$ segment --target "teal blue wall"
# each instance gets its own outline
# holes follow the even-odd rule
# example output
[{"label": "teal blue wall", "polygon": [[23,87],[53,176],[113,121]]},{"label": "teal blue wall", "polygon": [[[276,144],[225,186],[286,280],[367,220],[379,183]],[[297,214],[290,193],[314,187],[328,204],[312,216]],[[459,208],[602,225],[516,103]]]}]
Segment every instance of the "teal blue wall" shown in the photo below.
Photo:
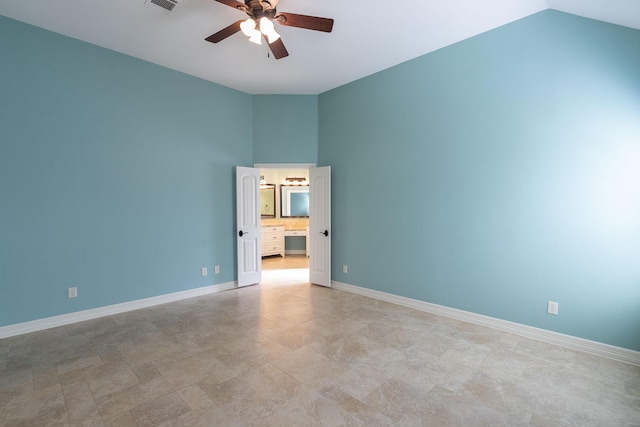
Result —
[{"label": "teal blue wall", "polygon": [[[251,124],[239,112],[252,112],[252,96],[1,17],[0,21],[0,326],[235,280],[234,166],[253,164]],[[200,267],[208,267],[212,273],[214,264],[221,265],[221,275],[200,276]],[[67,299],[66,288],[77,285],[79,298]]]},{"label": "teal blue wall", "polygon": [[253,99],[253,119],[254,163],[316,163],[318,151],[318,97],[314,95],[255,95]]},{"label": "teal blue wall", "polygon": [[285,250],[298,250],[306,251],[306,238],[303,236],[285,236]]},{"label": "teal blue wall", "polygon": [[[319,95],[319,163],[333,166],[333,280],[348,283],[640,351],[640,31],[629,29],[551,11],[546,11]],[[546,315],[546,300],[559,301],[559,316]],[[341,264],[348,264],[348,275],[341,272]]]}]

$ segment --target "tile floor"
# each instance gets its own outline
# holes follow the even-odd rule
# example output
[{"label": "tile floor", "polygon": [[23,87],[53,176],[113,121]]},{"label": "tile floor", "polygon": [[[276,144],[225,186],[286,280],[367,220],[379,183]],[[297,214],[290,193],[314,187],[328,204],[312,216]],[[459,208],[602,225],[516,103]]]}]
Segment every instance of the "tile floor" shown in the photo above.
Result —
[{"label": "tile floor", "polygon": [[640,426],[640,367],[633,366],[343,292],[306,284],[304,269],[265,270],[263,284],[0,340],[0,426],[433,426]]}]

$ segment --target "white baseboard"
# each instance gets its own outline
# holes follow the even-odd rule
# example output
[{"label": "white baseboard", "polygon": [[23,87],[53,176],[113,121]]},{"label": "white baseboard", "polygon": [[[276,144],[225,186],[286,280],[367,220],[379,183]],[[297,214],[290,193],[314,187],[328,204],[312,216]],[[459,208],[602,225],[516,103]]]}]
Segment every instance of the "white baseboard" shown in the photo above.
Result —
[{"label": "white baseboard", "polygon": [[112,305],[56,316],[31,321],[2,327],[0,327],[0,339],[70,324],[116,314],[173,302],[181,300],[215,293],[236,288],[237,286],[235,281],[225,283],[197,288],[153,297]]},{"label": "white baseboard", "polygon": [[426,312],[507,332],[544,342],[626,363],[640,366],[640,352],[572,336],[499,319],[470,312],[413,299],[334,281],[332,281],[332,288],[388,302]]},{"label": "white baseboard", "polygon": [[285,255],[304,255],[306,254],[306,250],[285,250]]}]

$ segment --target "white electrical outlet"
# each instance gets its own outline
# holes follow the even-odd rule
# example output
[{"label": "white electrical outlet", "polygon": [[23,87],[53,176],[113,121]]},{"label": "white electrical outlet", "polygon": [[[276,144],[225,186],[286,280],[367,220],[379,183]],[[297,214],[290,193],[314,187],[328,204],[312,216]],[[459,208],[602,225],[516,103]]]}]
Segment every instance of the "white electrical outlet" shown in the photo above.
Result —
[{"label": "white electrical outlet", "polygon": [[342,268],[342,272],[346,274],[348,273],[348,267],[347,265],[343,265]]},{"label": "white electrical outlet", "polygon": [[558,315],[558,303],[553,301],[548,301],[547,306],[547,313],[550,314],[554,315]]},{"label": "white electrical outlet", "polygon": [[76,298],[77,296],[77,287],[69,287],[68,290],[68,298]]},{"label": "white electrical outlet", "polygon": [[214,272],[215,274],[219,274],[220,272],[220,266],[218,265],[217,264],[214,268]]},{"label": "white electrical outlet", "polygon": [[201,270],[201,275],[203,276],[207,276],[208,272],[207,268],[205,267],[204,266]]}]

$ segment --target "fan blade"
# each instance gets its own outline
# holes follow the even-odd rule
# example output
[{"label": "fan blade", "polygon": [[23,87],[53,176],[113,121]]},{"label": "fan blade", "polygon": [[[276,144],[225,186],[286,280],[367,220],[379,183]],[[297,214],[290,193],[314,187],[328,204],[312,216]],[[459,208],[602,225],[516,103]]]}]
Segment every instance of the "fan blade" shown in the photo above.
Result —
[{"label": "fan blade", "polygon": [[306,29],[327,32],[331,32],[334,21],[334,19],[310,16],[283,12],[278,14],[274,17],[279,23],[283,25],[296,27]]},{"label": "fan blade", "polygon": [[240,31],[240,25],[243,21],[243,19],[232,24],[212,35],[206,38],[205,40],[213,43],[217,43],[223,40],[239,31]]},{"label": "fan blade", "polygon": [[236,9],[245,10],[246,8],[245,4],[241,2],[239,2],[235,0],[214,0],[216,1],[234,8]]},{"label": "fan blade", "polygon": [[271,51],[276,59],[280,59],[289,55],[283,43],[281,38],[279,38],[279,39],[269,44],[269,47]]}]

